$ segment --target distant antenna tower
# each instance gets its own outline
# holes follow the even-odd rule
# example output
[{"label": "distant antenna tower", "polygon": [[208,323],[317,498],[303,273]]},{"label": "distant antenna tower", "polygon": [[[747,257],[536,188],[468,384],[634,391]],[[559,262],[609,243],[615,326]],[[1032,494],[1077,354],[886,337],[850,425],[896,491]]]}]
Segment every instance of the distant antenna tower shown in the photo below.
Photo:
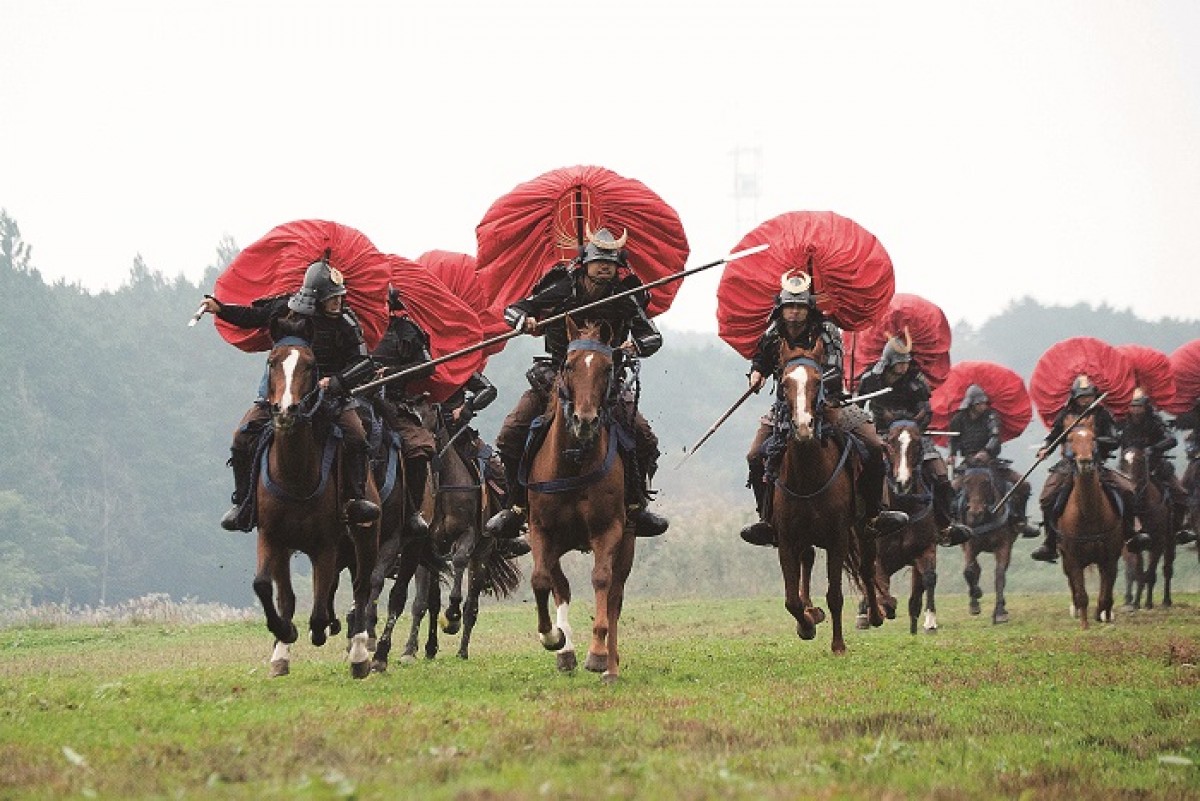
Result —
[{"label": "distant antenna tower", "polygon": [[745,233],[758,222],[758,201],[762,194],[762,146],[755,145],[751,147],[735,147],[730,153],[733,159],[734,172],[735,228],[739,236]]}]

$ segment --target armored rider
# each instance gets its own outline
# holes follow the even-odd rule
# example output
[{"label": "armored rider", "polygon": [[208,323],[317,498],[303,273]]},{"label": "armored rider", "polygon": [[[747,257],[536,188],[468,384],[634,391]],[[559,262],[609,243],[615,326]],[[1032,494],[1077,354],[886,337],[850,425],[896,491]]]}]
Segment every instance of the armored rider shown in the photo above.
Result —
[{"label": "armored rider", "polygon": [[[372,405],[390,429],[399,435],[409,504],[406,524],[410,535],[420,537],[429,534],[429,528],[421,513],[430,462],[436,451],[433,435],[423,426],[414,405],[424,400],[411,397],[407,389],[410,382],[429,377],[436,368],[429,366],[413,372],[410,376],[387,383],[372,398]],[[402,371],[431,361],[428,334],[410,318],[396,287],[389,287],[388,300],[390,316],[388,329],[371,355],[383,375]]]},{"label": "armored rider", "polygon": [[988,465],[1010,486],[1015,486],[1009,501],[1010,521],[1021,535],[1028,538],[1038,536],[1038,529],[1027,522],[1027,506],[1032,487],[1011,467],[1009,462],[1000,459],[1002,426],[999,413],[991,406],[990,398],[979,384],[970,384],[957,411],[948,424],[948,431],[956,435],[949,438],[949,466],[954,469],[960,456],[966,464]]},{"label": "armored rider", "polygon": [[1150,476],[1164,488],[1172,507],[1173,520],[1179,527],[1176,531],[1177,544],[1186,544],[1196,540],[1196,533],[1183,526],[1188,514],[1188,493],[1179,480],[1172,462],[1167,456],[1167,452],[1177,446],[1178,440],[1168,429],[1159,411],[1155,408],[1149,395],[1139,386],[1134,393],[1128,413],[1120,428],[1119,448],[1136,447],[1146,451]]},{"label": "armored rider", "polygon": [[[901,420],[912,420],[924,432],[932,418],[931,391],[927,380],[913,358],[911,337],[906,330],[904,339],[889,337],[879,360],[860,377],[858,392],[864,396],[888,387],[890,392],[871,398],[868,402],[875,426],[881,437],[885,435],[892,423]],[[939,544],[953,546],[966,542],[972,536],[969,528],[952,520],[953,491],[945,461],[929,437],[922,436],[923,464],[932,483],[933,509],[940,531]]]},{"label": "armored rider", "polygon": [[[756,347],[748,377],[749,387],[756,393],[763,387],[768,375],[780,380],[784,365],[780,364],[780,347],[783,342],[808,349],[822,342],[824,354],[822,368],[825,399],[824,416],[828,423],[856,436],[865,445],[868,455],[859,483],[859,489],[864,500],[868,525],[881,536],[907,525],[908,517],[904,512],[883,509],[883,496],[886,471],[882,444],[868,416],[856,404],[843,405],[843,348],[841,332],[817,307],[811,288],[811,277],[806,273],[784,274],[768,324]],[[740,535],[743,540],[753,545],[772,546],[776,544],[776,532],[768,519],[765,445],[774,430],[776,421],[770,414],[761,418],[759,428],[747,454],[749,473],[747,485],[754,493],[759,520],[741,530]]]},{"label": "armored rider", "polygon": [[[290,296],[283,295],[258,301],[249,306],[222,303],[212,296],[205,296],[204,309],[240,329],[267,328],[274,342],[285,336],[298,336],[309,342],[316,360],[320,387],[330,396],[339,399],[336,422],[341,429],[347,500],[343,509],[347,521],[353,524],[370,523],[379,517],[379,507],[365,497],[369,455],[365,431],[350,390],[371,378],[375,369],[367,349],[361,327],[352,309],[344,303],[346,291],[342,274],[324,259],[308,265],[301,290]],[[221,520],[222,529],[239,530],[238,510],[249,494],[254,451],[259,433],[272,416],[266,398],[265,375],[258,397],[235,431],[230,461],[234,474],[233,506]]]},{"label": "armored rider", "polygon": [[[1102,464],[1118,446],[1117,428],[1112,414],[1102,405],[1097,405],[1091,412],[1100,467],[1101,484],[1119,493],[1122,501],[1123,524],[1126,547],[1131,551],[1146,550],[1152,539],[1143,532],[1134,530],[1135,487],[1128,478]],[[1063,445],[1064,457],[1050,469],[1039,500],[1045,531],[1044,542],[1030,554],[1032,559],[1055,563],[1057,555],[1056,509],[1060,495],[1069,491],[1073,478],[1073,464],[1066,454]],[[1072,382],[1068,402],[1058,414],[1037,456],[1040,461],[1048,455],[1050,446],[1067,428],[1067,416],[1078,417],[1099,397],[1096,386],[1087,375],[1078,375]]]},{"label": "armored rider", "polygon": [[[485,527],[487,535],[508,538],[517,537],[526,519],[527,490],[519,483],[518,472],[532,420],[545,411],[553,383],[567,354],[568,340],[565,318],[542,328],[540,321],[637,287],[642,283],[627,267],[627,230],[618,239],[605,227],[593,233],[588,230],[586,243],[577,259],[569,265],[558,265],[538,282],[531,296],[507,307],[503,317],[516,330],[543,335],[548,358],[537,358],[527,375],[530,386],[504,421],[496,441],[507,479],[509,507],[491,518]],[[648,292],[636,292],[586,311],[587,319],[609,323],[614,333],[613,341],[621,343],[614,351],[616,375],[622,375],[622,364],[653,355],[662,346],[662,337],[645,311],[649,301]],[[655,472],[659,453],[657,439],[639,410],[632,417],[637,469],[643,488]],[[668,520],[647,510],[645,497],[633,499],[628,508],[637,536],[656,536],[667,530]]]}]

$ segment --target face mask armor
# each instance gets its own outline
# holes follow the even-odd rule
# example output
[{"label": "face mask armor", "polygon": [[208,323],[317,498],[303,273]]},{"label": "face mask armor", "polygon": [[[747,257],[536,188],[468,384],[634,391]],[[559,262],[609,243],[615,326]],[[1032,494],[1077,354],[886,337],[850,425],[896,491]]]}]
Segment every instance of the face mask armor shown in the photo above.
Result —
[{"label": "face mask armor", "polygon": [[302,288],[288,301],[288,308],[295,313],[309,315],[317,314],[322,304],[330,298],[345,295],[346,291],[342,274],[322,259],[311,264],[307,268]]}]

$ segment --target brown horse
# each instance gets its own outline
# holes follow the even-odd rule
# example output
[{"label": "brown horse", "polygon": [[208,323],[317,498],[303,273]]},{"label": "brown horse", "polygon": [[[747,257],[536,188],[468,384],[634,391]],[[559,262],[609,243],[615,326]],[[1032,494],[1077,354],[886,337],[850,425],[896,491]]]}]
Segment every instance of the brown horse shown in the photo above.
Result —
[{"label": "brown horse", "polygon": [[1162,606],[1172,606],[1171,591],[1176,545],[1170,500],[1164,488],[1152,481],[1146,449],[1131,446],[1123,449],[1120,456],[1120,465],[1134,483],[1137,501],[1137,514],[1142,529],[1150,535],[1151,543],[1148,554],[1125,552],[1126,576],[1130,575],[1130,567],[1136,582],[1136,595],[1132,597],[1127,585],[1126,603],[1137,609],[1144,592],[1146,609],[1152,609],[1154,589],[1160,560],[1162,564],[1163,582]]},{"label": "brown horse", "polygon": [[[1101,484],[1100,467],[1096,459],[1095,435],[1092,421],[1089,416],[1067,434],[1064,447],[1073,461],[1075,471],[1070,491],[1057,524],[1060,535],[1059,550],[1063,558],[1063,571],[1067,578],[1072,596],[1072,613],[1079,616],[1082,628],[1088,628],[1088,598],[1084,578],[1084,568],[1093,564],[1097,566],[1100,576],[1096,615],[1097,622],[1113,622],[1113,591],[1118,565],[1124,545],[1123,521],[1120,511]],[[1069,417],[1064,423],[1068,426],[1075,421]]]},{"label": "brown horse", "polygon": [[832,619],[832,652],[837,655],[846,653],[841,616],[843,605],[842,576],[843,568],[865,596],[869,625],[881,626],[884,618],[875,592],[876,543],[860,524],[852,474],[853,442],[826,422],[822,374],[823,346],[819,341],[813,349],[795,348],[783,342],[779,353],[783,365],[779,394],[786,405],[787,440],[773,494],[772,522],[778,534],[778,556],[785,585],[785,606],[797,621],[797,635],[806,640],[815,638],[817,624],[825,620],[825,612],[811,604],[811,573],[815,555],[814,546],[826,549],[828,585],[826,599]]},{"label": "brown horse", "polygon": [[[626,515],[624,466],[618,454],[611,399],[617,391],[613,348],[604,339],[599,325],[590,322],[579,328],[567,317],[569,349],[547,406],[545,439],[530,460],[527,479],[529,540],[533,562],[531,584],[537,607],[539,639],[545,649],[557,652],[558,670],[573,671],[577,663],[568,618],[571,590],[559,560],[567,551],[593,551],[592,585],[595,593],[594,624],[584,668],[601,674],[607,684],[619,677],[618,628],[627,577],[631,571],[635,549],[634,531]],[[553,592],[557,617],[552,621],[548,603]]]},{"label": "brown horse", "polygon": [[[890,465],[889,485],[892,508],[909,514],[909,524],[877,542],[878,555],[876,583],[881,603],[889,620],[894,618],[898,602],[890,593],[891,576],[905,566],[911,567],[911,586],[908,607],[911,634],[916,634],[924,597],[925,618],[923,625],[925,633],[937,633],[935,596],[938,528],[934,518],[932,490],[925,481],[922,466],[923,453],[922,442],[923,432],[918,424],[910,420],[897,420],[891,424],[885,442]],[[869,626],[867,602],[864,598],[860,602],[856,628],[865,629]]]},{"label": "brown horse", "polygon": [[[448,445],[455,434],[445,425],[441,414],[436,409],[424,417],[424,424],[434,434],[439,453],[431,473],[433,495],[435,499],[431,528],[431,534],[435,550],[450,557],[450,591],[447,607],[438,620],[443,632],[452,635],[462,632],[457,656],[468,659],[470,639],[478,618],[480,596],[485,592],[499,598],[509,597],[519,584],[522,576],[514,560],[504,558],[494,538],[482,536],[483,524],[501,508],[495,492],[488,484],[484,465],[468,461],[458,447]],[[432,612],[425,652],[426,658],[434,658],[439,647],[432,618],[437,618],[441,603],[439,578],[423,567],[417,573],[410,634],[403,658],[415,658],[422,619],[427,612]],[[465,604],[463,589],[464,579],[468,583]]]},{"label": "brown horse", "polygon": [[[332,608],[337,581],[339,544],[349,536],[353,546],[355,560],[354,595],[356,608],[363,608],[368,599],[370,569],[375,564],[379,523],[349,526],[342,519],[339,500],[340,461],[329,421],[320,416],[323,393],[317,386],[315,357],[309,347],[298,340],[284,339],[268,354],[268,400],[272,412],[270,445],[264,449],[257,472],[257,571],[252,585],[264,608],[268,629],[277,637],[270,664],[272,677],[289,673],[290,646],[298,637],[292,618],[296,603],[289,566],[293,550],[308,555],[313,570],[313,607],[309,623],[312,644],[320,646],[341,627]],[[351,673],[356,679],[370,675],[368,636],[360,620],[350,623]],[[367,499],[377,502],[378,495],[373,482],[368,482]],[[278,600],[278,609],[272,597],[273,586]]]},{"label": "brown horse", "polygon": [[988,462],[980,462],[972,457],[956,478],[958,494],[955,506],[955,514],[957,521],[971,528],[974,536],[963,545],[964,557],[963,575],[968,585],[970,615],[981,614],[980,600],[983,596],[980,581],[982,571],[978,559],[980,553],[991,553],[994,559],[994,584],[995,600],[992,616],[993,625],[1009,622],[1005,596],[1006,575],[1011,562],[1014,544],[1020,533],[1012,522],[1007,505],[992,514],[993,508],[1007,490],[1004,477]]}]

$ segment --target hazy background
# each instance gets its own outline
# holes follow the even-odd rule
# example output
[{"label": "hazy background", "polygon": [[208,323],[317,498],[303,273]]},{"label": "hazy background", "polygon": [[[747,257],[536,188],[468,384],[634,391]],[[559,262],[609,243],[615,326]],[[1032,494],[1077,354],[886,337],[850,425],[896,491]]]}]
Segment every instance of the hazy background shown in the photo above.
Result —
[{"label": "hazy background", "polygon": [[[412,257],[431,248],[474,252],[474,227],[495,197],[550,168],[594,163],[643,181],[679,211],[693,246],[693,265],[721,256],[758,222],[791,209],[830,209],[854,219],[880,237],[896,264],[898,290],[922,294],[943,306],[952,320],[980,323],[1023,294],[1051,303],[1107,302],[1147,317],[1195,317],[1191,273],[1200,238],[1200,5],[1189,0],[1104,3],[1079,0],[980,2],[604,2],[439,3],[173,2],[2,0],[4,43],[0,50],[0,202],[19,223],[42,274],[95,288],[117,288],[138,253],[152,269],[198,281],[225,234],[244,247],[281,222],[313,216],[359,227],[383,250]],[[677,329],[713,331],[715,272],[689,280],[664,323]]]}]

